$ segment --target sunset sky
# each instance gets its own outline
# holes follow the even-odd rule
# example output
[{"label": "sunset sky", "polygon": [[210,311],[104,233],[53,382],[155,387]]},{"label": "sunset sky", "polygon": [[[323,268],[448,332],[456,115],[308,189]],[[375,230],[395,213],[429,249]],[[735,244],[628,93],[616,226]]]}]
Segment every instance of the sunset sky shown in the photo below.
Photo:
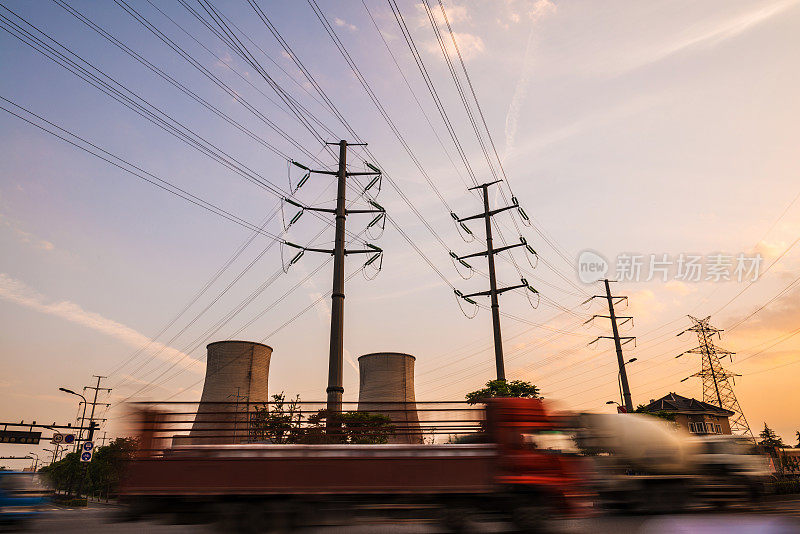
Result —
[{"label": "sunset sky", "polygon": [[[521,273],[542,295],[536,310],[522,291],[501,296],[502,322],[508,378],[531,380],[560,408],[610,412],[607,400],[619,400],[616,360],[610,340],[587,346],[597,336],[610,335],[607,320],[583,325],[604,303],[580,304],[603,289],[580,282],[575,266],[581,251],[592,250],[613,263],[619,254],[657,256],[762,255],[759,281],[680,281],[674,277],[620,281],[612,289],[630,300],[618,312],[635,318],[621,330],[638,341],[625,347],[635,405],[672,392],[702,398],[700,379],[684,379],[700,369],[699,355],[675,356],[698,345],[687,316],[707,317],[724,332],[715,342],[737,354],[722,364],[737,374],[735,391],[754,434],[767,423],[794,446],[800,402],[800,278],[800,184],[797,158],[800,135],[800,0],[616,1],[507,0],[443,2],[507,179],[491,198],[495,207],[516,196],[535,227],[523,226],[516,211],[496,216],[500,231],[510,244],[522,233],[539,255],[538,263],[519,250],[497,263],[501,285],[518,284]],[[471,321],[462,315],[451,285],[466,293],[488,288],[481,274],[464,281],[447,253],[476,253],[483,245],[462,240],[449,214],[478,214],[483,205],[466,187],[502,176],[489,144],[490,168],[466,113],[423,4],[398,0],[399,10],[470,166],[465,167],[388,2],[317,1],[360,73],[354,74],[307,2],[258,2],[293,53],[287,53],[246,1],[215,3],[267,73],[314,117],[311,135],[262,77],[178,3],[129,2],[132,10],[180,46],[200,68],[189,63],[117,4],[76,1],[67,5],[250,132],[235,128],[116,47],[56,3],[4,2],[9,9],[87,62],[259,176],[272,190],[256,185],[148,121],[5,31],[0,32],[0,106],[56,132],[15,104],[229,213],[275,237],[297,210],[278,199],[303,173],[288,171],[286,156],[315,169],[336,164],[318,139],[355,141],[291,58],[299,61],[370,150],[351,149],[350,170],[363,170],[365,158],[387,173],[377,200],[393,218],[382,237],[365,214],[348,217],[351,234],[385,249],[381,272],[372,282],[360,272],[365,256],[347,258],[345,400],[357,399],[357,356],[373,351],[399,351],[415,355],[418,400],[459,399],[494,376],[490,313],[482,308]],[[109,375],[110,403],[130,398],[199,400],[207,342],[225,339],[259,340],[273,347],[269,390],[321,401],[326,393],[331,271],[329,257],[308,252],[284,274],[292,250],[138,178],[0,109],[0,415],[3,421],[75,421],[76,402],[57,387],[80,389],[96,374]],[[328,248],[334,239],[329,220],[307,213],[283,235],[289,241]],[[329,208],[336,198],[332,177],[315,174],[293,198]],[[484,141],[488,142],[437,2],[428,1]],[[417,161],[418,167],[361,85],[363,77]],[[114,407],[107,414],[112,436],[122,430],[112,423],[125,409]],[[478,272],[487,272],[484,258],[470,261]],[[202,69],[234,90],[226,94]],[[274,123],[285,136],[256,116],[247,106]],[[470,226],[479,238],[484,234],[481,221]],[[18,448],[0,447],[0,454],[19,453]],[[10,10],[0,14],[23,26]]]}]

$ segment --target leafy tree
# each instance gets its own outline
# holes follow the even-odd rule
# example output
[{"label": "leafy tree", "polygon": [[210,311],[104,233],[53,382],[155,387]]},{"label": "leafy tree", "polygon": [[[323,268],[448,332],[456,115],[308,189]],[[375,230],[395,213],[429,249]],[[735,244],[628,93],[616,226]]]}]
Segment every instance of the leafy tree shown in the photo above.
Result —
[{"label": "leafy tree", "polygon": [[[326,410],[322,410],[308,417],[309,427],[305,430],[304,443],[332,443],[355,444],[386,444],[390,436],[394,434],[395,428],[388,416],[381,414],[353,411],[355,412],[330,413]],[[326,428],[329,420],[337,427],[337,431],[328,434]]]},{"label": "leafy tree", "polygon": [[[366,412],[353,412],[331,413],[321,410],[303,419],[299,395],[287,402],[283,392],[272,396],[273,402],[270,406],[256,407],[251,418],[251,429],[253,437],[258,440],[264,440],[278,444],[298,443],[311,444],[333,443],[348,444],[380,444],[387,443],[389,438],[396,430],[390,418],[385,415]],[[327,427],[329,420],[335,425],[336,432],[328,432]]]},{"label": "leafy tree", "polygon": [[299,403],[300,399],[299,394],[292,400],[287,402],[283,391],[282,393],[272,395],[273,402],[270,406],[255,407],[254,412],[251,416],[251,429],[256,440],[264,440],[278,444],[298,443],[301,439],[303,433],[301,427],[302,415]]},{"label": "leafy tree", "polygon": [[467,403],[471,405],[483,403],[489,398],[504,397],[531,398],[541,398],[538,387],[526,381],[516,380],[512,381],[500,380],[492,380],[487,382],[485,388],[468,393],[466,396]]},{"label": "leafy tree", "polygon": [[759,434],[762,439],[758,444],[766,447],[783,447],[785,446],[780,437],[765,423],[764,428]]},{"label": "leafy tree", "polygon": [[82,472],[78,452],[67,453],[61,460],[41,468],[39,472],[46,477],[55,490],[66,490],[71,492],[74,487],[77,487],[77,483]]},{"label": "leafy tree", "polygon": [[641,404],[636,407],[634,413],[644,414],[648,415],[669,421],[674,422],[676,418],[676,414],[667,412],[662,410],[650,411],[646,409],[646,405]]},{"label": "leafy tree", "polygon": [[127,463],[134,456],[137,446],[137,441],[133,438],[124,437],[115,439],[106,446],[98,447],[94,452],[91,462],[83,466],[80,461],[78,453],[69,453],[61,460],[39,470],[50,482],[55,489],[72,491],[77,488],[82,477],[86,477],[83,489],[86,494],[104,493],[108,495],[116,493]]},{"label": "leafy tree", "polygon": [[97,448],[88,466],[86,491],[91,494],[100,493],[110,494],[116,492],[126,467],[127,462],[134,457],[138,444],[136,439],[127,437],[115,439],[106,446]]},{"label": "leafy tree", "polygon": [[798,442],[795,448],[800,448],[800,431],[796,431],[797,440]]}]

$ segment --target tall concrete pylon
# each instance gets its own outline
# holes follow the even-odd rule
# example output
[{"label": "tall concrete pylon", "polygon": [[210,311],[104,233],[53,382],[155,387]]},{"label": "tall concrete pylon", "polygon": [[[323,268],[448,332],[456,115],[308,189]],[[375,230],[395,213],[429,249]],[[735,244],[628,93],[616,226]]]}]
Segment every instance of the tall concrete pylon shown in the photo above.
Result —
[{"label": "tall concrete pylon", "polygon": [[392,352],[380,352],[362,355],[358,358],[360,375],[359,398],[358,410],[374,413],[382,413],[391,419],[395,427],[395,435],[389,438],[389,443],[422,443],[423,439],[416,406],[414,384],[414,371],[415,357],[408,354]]}]

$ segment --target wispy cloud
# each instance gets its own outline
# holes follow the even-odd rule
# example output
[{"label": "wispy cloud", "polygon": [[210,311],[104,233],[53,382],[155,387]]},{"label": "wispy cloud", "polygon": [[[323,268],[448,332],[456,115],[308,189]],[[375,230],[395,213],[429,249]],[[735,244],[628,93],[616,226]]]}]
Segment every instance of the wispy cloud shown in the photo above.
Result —
[{"label": "wispy cloud", "polygon": [[520,76],[515,87],[506,117],[505,126],[505,157],[509,156],[514,149],[518,128],[518,122],[521,109],[527,97],[529,85],[534,63],[533,44],[535,31],[537,22],[556,11],[556,6],[549,0],[539,0],[530,7],[528,14],[533,23],[528,38],[522,64]]},{"label": "wispy cloud", "polygon": [[[419,28],[431,25],[431,16],[442,33],[446,52],[451,57],[457,57],[457,52],[447,28],[447,23],[453,26],[459,23],[468,23],[472,17],[465,6],[451,3],[445,8],[447,19],[439,8],[431,7],[429,16],[424,4],[418,2],[416,6],[418,13],[417,24]],[[455,39],[462,57],[466,61],[482,54],[485,50],[484,40],[476,34],[453,29],[452,35]],[[432,54],[441,54],[442,50],[438,40],[429,40],[424,43],[425,49]]]},{"label": "wispy cloud", "polygon": [[99,314],[85,310],[79,305],[71,301],[49,302],[47,298],[21,281],[13,278],[5,273],[0,273],[0,299],[15,303],[45,314],[52,315],[112,337],[132,347],[138,348],[148,345],[147,350],[162,359],[171,361],[182,359],[180,365],[198,373],[203,373],[205,369],[205,364],[189,357],[184,358],[185,354],[178,350],[157,342],[151,342],[147,336],[125,325],[107,318]]},{"label": "wispy cloud", "polygon": [[663,104],[672,98],[670,94],[665,92],[648,94],[628,100],[617,105],[582,117],[534,137],[524,140],[520,147],[512,153],[506,148],[506,157],[510,160],[522,155],[526,157],[551,145],[581,134],[612,120],[628,117]]},{"label": "wispy cloud", "polygon": [[[452,34],[455,39],[462,57],[466,61],[467,61],[481,54],[485,51],[485,46],[484,42],[480,36],[474,34],[463,32],[454,32]],[[445,48],[449,57],[457,57],[458,53],[455,48],[452,38],[447,34],[443,35]],[[432,54],[441,54],[441,46],[438,41],[426,41],[425,48]]]},{"label": "wispy cloud", "polygon": [[0,213],[0,225],[10,229],[18,241],[22,243],[27,244],[39,250],[52,251],[55,247],[51,242],[43,239],[30,232],[23,230],[18,224]]},{"label": "wispy cloud", "polygon": [[642,50],[638,53],[629,57],[626,61],[617,67],[617,73],[635,69],[663,60],[673,55],[690,49],[711,48],[740,35],[763,22],[798,4],[798,0],[783,0],[753,10],[743,14],[707,25],[678,39],[658,47]]},{"label": "wispy cloud", "polygon": [[[464,5],[457,4],[453,2],[449,2],[445,9],[447,19],[452,24],[463,22],[468,22],[471,18],[470,13]],[[430,22],[424,3],[419,3],[415,6],[418,12],[417,23],[418,27],[427,26]],[[431,13],[436,23],[442,26],[446,26],[446,20],[440,8],[432,7]]]},{"label": "wispy cloud", "polygon": [[342,19],[338,17],[334,17],[333,21],[336,26],[339,27],[347,29],[350,31],[356,31],[357,27],[353,24],[349,23]]}]

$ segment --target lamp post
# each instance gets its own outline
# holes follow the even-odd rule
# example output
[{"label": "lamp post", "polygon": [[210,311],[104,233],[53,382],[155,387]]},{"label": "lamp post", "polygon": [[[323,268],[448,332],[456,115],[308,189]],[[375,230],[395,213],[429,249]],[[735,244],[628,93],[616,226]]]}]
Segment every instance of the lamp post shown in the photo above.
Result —
[{"label": "lamp post", "polygon": [[[623,402],[622,382],[621,381],[621,369],[618,373],[618,380],[620,395],[621,402]],[[623,363],[623,365],[626,365],[634,362],[638,360],[638,358],[634,357]],[[605,403],[610,405],[610,402]]]},{"label": "lamp post", "polygon": [[81,394],[73,391],[69,389],[62,387],[57,388],[63,392],[81,397],[83,400],[83,411],[81,419],[81,428],[80,428],[78,440],[76,439],[75,450],[78,450],[78,447],[83,437],[83,429],[85,421],[86,408],[87,402],[86,398]]},{"label": "lamp post", "polygon": [[31,451],[31,452],[28,453],[35,456],[35,462],[33,468],[33,472],[36,472],[38,467],[39,457],[37,453]]},{"label": "lamp post", "polygon": [[53,449],[43,449],[44,451],[52,453],[51,465],[57,461],[59,456],[59,453],[63,451],[59,449],[59,444],[56,444],[55,448]]}]

